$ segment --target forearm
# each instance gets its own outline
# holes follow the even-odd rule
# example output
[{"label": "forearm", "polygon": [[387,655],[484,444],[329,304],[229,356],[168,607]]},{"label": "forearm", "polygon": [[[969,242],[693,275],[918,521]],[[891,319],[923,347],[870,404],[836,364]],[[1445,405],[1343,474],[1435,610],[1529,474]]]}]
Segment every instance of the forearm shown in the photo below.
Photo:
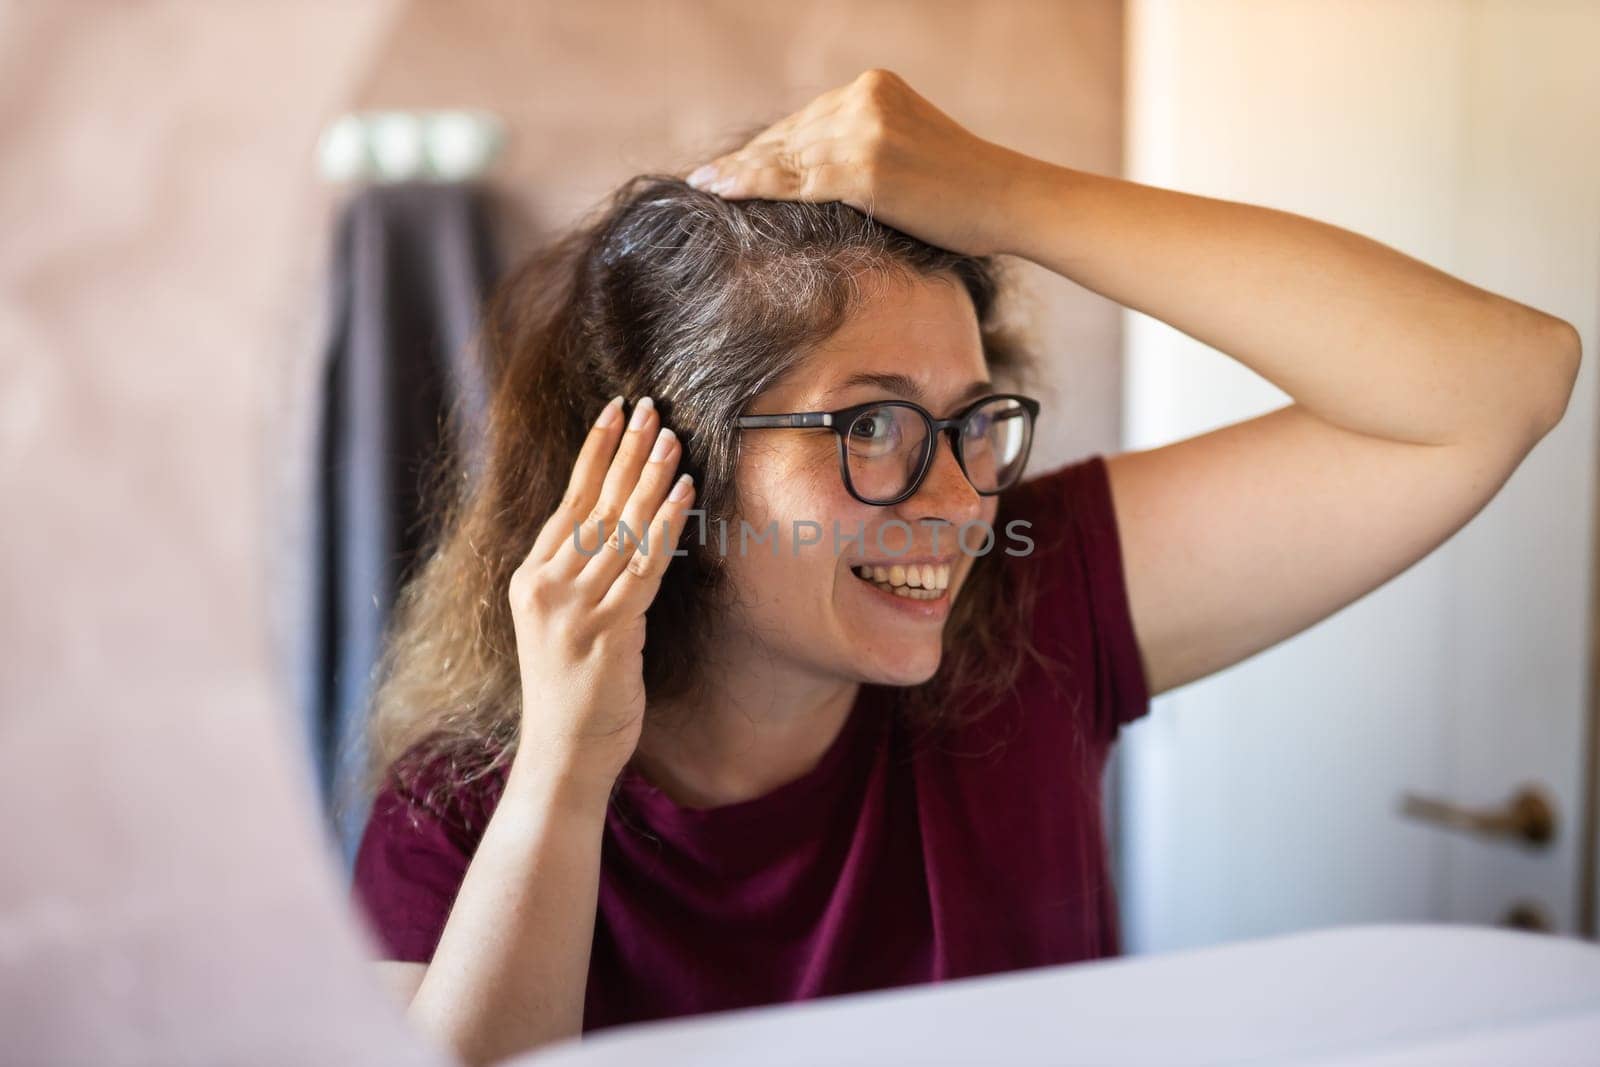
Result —
[{"label": "forearm", "polygon": [[1034,261],[1100,294],[1156,318],[1248,365],[1314,414],[1348,429],[1397,440],[1448,444],[1510,426],[1546,428],[1564,407],[1577,369],[1578,335],[1564,321],[1476,287],[1368,238],[1312,219],[1273,209],[1186,194],[1060,167],[1022,157],[1005,250]]},{"label": "forearm", "polygon": [[432,960],[411,1003],[409,1018],[471,1063],[487,1063],[549,1042],[580,1035],[596,910],[605,800],[575,789],[558,773],[516,766],[469,867]]}]

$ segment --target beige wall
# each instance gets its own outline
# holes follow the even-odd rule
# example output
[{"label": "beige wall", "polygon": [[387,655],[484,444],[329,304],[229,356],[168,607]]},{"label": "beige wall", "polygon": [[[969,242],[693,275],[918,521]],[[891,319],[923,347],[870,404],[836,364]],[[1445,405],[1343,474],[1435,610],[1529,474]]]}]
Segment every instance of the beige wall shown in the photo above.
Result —
[{"label": "beige wall", "polygon": [[[115,942],[155,930],[180,907],[219,915],[271,905],[280,921],[313,926],[331,920],[303,897],[253,878],[248,857],[269,851],[296,885],[330,885],[333,869],[313,863],[309,791],[288,756],[294,715],[276,665],[282,562],[293,557],[308,405],[313,396],[320,285],[336,194],[313,179],[312,144],[328,119],[353,106],[490,106],[514,127],[503,173],[543,228],[557,227],[631,172],[682,168],[734,130],[781,115],[870,66],[888,66],[981,135],[1065,164],[1115,172],[1120,162],[1121,11],[1112,0],[1084,2],[422,4],[370,3],[14,3],[0,4],[0,463],[6,550],[0,560],[0,774],[11,809],[50,813],[32,827],[7,827],[0,904],[10,967],[23,964],[40,1004],[66,1005],[72,989],[127,992],[129,972],[96,964]],[[1038,448],[1041,465],[1114,445],[1117,436],[1117,311],[1059,278],[1035,276],[1039,333],[1063,386]],[[212,955],[173,964],[176,974],[233,982],[218,957],[269,948],[270,937],[218,919]],[[229,1033],[230,1015],[219,1008],[212,1031]],[[198,880],[208,862],[220,882]]]}]

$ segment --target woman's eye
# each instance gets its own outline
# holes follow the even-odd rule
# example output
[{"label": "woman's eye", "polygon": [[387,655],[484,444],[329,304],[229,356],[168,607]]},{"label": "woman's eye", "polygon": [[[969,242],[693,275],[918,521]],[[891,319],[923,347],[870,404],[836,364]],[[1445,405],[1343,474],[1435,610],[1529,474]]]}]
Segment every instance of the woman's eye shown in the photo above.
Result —
[{"label": "woman's eye", "polygon": [[869,413],[858,416],[851,424],[848,439],[854,453],[858,455],[883,454],[893,451],[898,446],[901,434],[899,426],[891,413]]},{"label": "woman's eye", "polygon": [[887,439],[893,432],[893,419],[880,415],[865,415],[858,418],[852,426],[851,431],[853,436],[865,441],[881,441]]}]

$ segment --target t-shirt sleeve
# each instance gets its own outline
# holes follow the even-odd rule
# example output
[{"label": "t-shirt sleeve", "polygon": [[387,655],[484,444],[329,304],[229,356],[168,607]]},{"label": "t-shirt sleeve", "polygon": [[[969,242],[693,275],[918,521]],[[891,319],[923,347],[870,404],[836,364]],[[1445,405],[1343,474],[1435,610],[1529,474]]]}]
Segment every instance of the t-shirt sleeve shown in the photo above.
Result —
[{"label": "t-shirt sleeve", "polygon": [[351,894],[377,940],[383,960],[430,962],[476,846],[471,828],[450,806],[442,809],[424,802],[419,780],[391,773],[386,785],[375,796],[354,864]]},{"label": "t-shirt sleeve", "polygon": [[1036,574],[1040,587],[1034,623],[1040,642],[1064,651],[1077,663],[1086,658],[1092,666],[1084,683],[1092,687],[1093,728],[1101,739],[1115,739],[1121,726],[1147,713],[1150,699],[1129,605],[1115,509],[1104,455],[1094,455],[1036,476],[1021,484],[1008,514],[1026,518],[1034,527],[1027,536],[1036,539]]}]

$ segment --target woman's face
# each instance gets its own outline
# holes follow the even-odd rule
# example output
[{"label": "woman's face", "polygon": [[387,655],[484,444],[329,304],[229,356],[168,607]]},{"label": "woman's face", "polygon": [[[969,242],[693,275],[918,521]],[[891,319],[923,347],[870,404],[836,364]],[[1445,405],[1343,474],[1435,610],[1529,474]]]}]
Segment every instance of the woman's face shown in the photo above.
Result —
[{"label": "woman's face", "polygon": [[[851,497],[839,474],[839,437],[829,429],[744,430],[737,479],[749,528],[762,535],[775,523],[778,537],[757,545],[752,534],[740,551],[738,523],[728,524],[727,564],[737,600],[733,618],[746,639],[799,667],[854,680],[894,685],[913,685],[932,677],[940,663],[942,627],[976,557],[961,551],[957,531],[976,520],[993,527],[998,498],[980,495],[967,480],[942,433],[927,476],[913,496],[891,506],[867,505]],[[937,418],[950,416],[974,398],[997,390],[988,381],[975,310],[963,286],[954,277],[913,280],[871,274],[860,279],[870,298],[845,326],[746,410],[750,414],[829,410],[874,400],[905,399],[919,403]],[[863,563],[879,566],[911,595],[889,591],[857,574]],[[966,543],[976,552],[985,540],[982,526],[969,529]],[[928,579],[947,585],[939,596],[927,598]]]}]

